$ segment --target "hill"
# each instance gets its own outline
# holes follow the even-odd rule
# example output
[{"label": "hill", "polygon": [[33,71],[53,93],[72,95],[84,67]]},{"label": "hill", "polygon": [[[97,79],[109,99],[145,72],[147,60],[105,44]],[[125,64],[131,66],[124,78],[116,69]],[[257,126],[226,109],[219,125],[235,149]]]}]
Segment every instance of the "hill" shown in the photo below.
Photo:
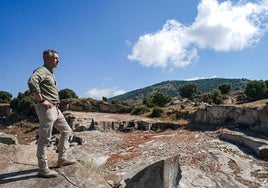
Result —
[{"label": "hill", "polygon": [[157,92],[161,92],[169,95],[172,97],[176,97],[180,96],[178,89],[181,86],[188,83],[192,82],[196,83],[197,87],[197,88],[201,93],[205,93],[210,92],[217,88],[220,84],[225,83],[230,83],[232,86],[232,91],[237,91],[244,90],[246,85],[250,80],[246,79],[236,79],[216,78],[212,78],[210,79],[203,79],[191,81],[176,80],[170,81],[166,81],[159,83],[143,88],[134,90],[127,93],[110,98],[109,97],[109,101],[115,100],[124,101],[131,103],[138,103],[142,101],[142,100],[153,93]]}]

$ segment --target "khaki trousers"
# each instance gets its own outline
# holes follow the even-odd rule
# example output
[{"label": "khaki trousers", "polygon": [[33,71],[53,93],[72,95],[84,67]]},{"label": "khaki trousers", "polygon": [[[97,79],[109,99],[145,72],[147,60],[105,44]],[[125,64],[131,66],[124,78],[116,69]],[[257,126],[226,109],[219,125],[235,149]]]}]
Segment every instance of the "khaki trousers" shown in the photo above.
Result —
[{"label": "khaki trousers", "polygon": [[58,160],[63,160],[67,158],[67,150],[69,146],[69,144],[68,140],[72,133],[72,130],[68,124],[62,113],[58,108],[57,106],[53,106],[52,108],[49,108],[39,103],[36,106],[36,112],[38,116],[39,120],[39,136],[37,146],[37,154],[39,170],[43,170],[48,168],[47,156],[46,152],[48,144],[51,138],[53,126],[60,132],[60,138],[58,146],[59,155],[58,156]]}]

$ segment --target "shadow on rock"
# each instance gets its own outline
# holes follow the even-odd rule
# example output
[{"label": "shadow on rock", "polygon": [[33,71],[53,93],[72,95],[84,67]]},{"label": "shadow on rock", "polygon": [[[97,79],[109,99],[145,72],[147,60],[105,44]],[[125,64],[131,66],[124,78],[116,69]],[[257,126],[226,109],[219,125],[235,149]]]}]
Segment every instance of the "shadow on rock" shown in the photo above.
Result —
[{"label": "shadow on rock", "polygon": [[1,184],[5,184],[7,183],[20,181],[27,180],[33,178],[37,178],[37,173],[38,169],[28,169],[30,170],[25,170],[14,172],[7,173],[3,174],[0,174],[0,186]]}]

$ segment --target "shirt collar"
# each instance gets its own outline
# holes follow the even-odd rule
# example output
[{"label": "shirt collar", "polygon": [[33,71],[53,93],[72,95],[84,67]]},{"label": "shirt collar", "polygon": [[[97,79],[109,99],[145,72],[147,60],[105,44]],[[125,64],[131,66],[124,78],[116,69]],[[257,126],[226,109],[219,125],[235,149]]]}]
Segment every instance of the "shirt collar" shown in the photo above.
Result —
[{"label": "shirt collar", "polygon": [[53,71],[48,65],[44,63],[44,65],[43,66],[48,69],[52,74],[53,72]]}]

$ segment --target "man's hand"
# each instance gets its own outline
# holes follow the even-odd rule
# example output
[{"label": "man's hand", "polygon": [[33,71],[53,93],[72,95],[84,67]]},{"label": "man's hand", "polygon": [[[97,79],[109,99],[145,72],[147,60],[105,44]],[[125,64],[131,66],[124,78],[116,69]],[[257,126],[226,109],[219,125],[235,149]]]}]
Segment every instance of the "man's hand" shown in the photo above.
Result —
[{"label": "man's hand", "polygon": [[48,109],[53,107],[53,104],[52,103],[48,101],[43,99],[41,93],[39,92],[33,92],[33,94],[37,101],[39,101],[39,103],[47,107]]},{"label": "man's hand", "polygon": [[48,109],[53,107],[53,104],[50,102],[46,100],[45,100],[40,104],[42,104],[48,108]]}]

